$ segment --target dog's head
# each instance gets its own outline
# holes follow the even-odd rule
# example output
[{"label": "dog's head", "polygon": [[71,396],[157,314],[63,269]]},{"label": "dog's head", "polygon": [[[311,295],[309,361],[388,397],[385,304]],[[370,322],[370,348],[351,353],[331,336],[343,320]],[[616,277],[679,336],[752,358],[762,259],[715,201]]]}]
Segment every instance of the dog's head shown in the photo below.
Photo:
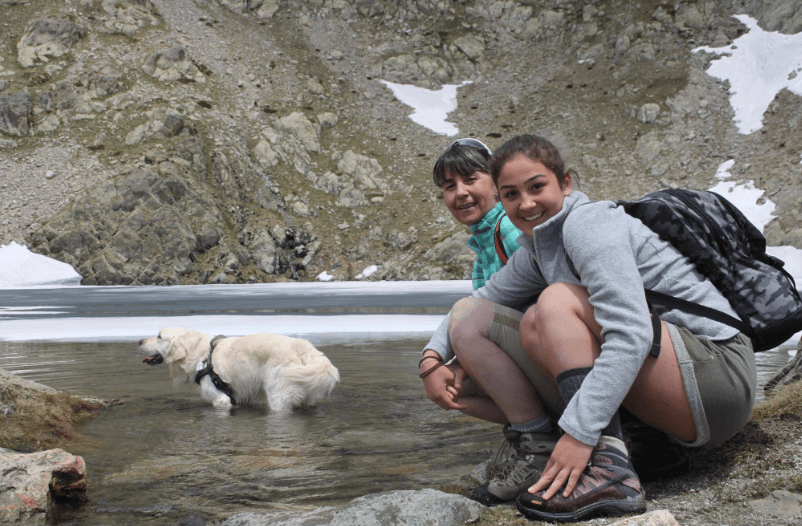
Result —
[{"label": "dog's head", "polygon": [[180,327],[169,327],[160,331],[157,336],[140,340],[139,345],[140,350],[149,355],[142,362],[151,365],[156,365],[166,361],[169,364],[183,360],[187,354],[184,346],[175,344],[177,338],[188,333],[188,330]]}]

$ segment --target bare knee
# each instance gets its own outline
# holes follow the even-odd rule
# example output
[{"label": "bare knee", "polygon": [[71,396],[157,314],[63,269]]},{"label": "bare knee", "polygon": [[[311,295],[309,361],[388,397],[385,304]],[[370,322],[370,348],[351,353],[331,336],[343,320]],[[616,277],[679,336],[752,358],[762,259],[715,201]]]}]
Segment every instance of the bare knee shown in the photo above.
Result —
[{"label": "bare knee", "polygon": [[594,319],[593,310],[588,301],[588,294],[582,286],[565,283],[557,283],[546,288],[541,294],[537,303],[528,309],[522,318],[520,330],[522,344],[529,357],[538,368],[555,376],[565,368],[567,362],[587,361],[585,357],[579,358],[567,355],[576,352],[583,353],[586,348],[588,358],[595,352],[600,328]]},{"label": "bare knee", "polygon": [[538,299],[537,303],[529,308],[525,313],[521,322],[522,341],[526,332],[528,338],[554,323],[580,317],[588,298],[587,292],[580,286],[567,283],[556,283],[543,290]]},{"label": "bare knee", "polygon": [[584,306],[588,301],[588,294],[585,288],[578,285],[567,283],[556,283],[546,288],[541,294],[537,303],[545,313],[552,313],[556,315],[568,315],[576,312]]},{"label": "bare knee", "polygon": [[493,303],[487,300],[471,297],[460,299],[453,307],[449,315],[449,336],[456,355],[460,356],[460,350],[464,348],[466,344],[474,341],[478,338],[487,338],[490,324],[493,320]]},{"label": "bare knee", "polygon": [[596,321],[593,308],[589,302],[589,295],[584,287],[568,283],[556,283],[546,288],[541,294],[537,303],[538,308],[536,322],[538,327],[553,326],[557,324],[571,324],[578,321],[589,328],[593,333],[600,334],[601,328]]}]

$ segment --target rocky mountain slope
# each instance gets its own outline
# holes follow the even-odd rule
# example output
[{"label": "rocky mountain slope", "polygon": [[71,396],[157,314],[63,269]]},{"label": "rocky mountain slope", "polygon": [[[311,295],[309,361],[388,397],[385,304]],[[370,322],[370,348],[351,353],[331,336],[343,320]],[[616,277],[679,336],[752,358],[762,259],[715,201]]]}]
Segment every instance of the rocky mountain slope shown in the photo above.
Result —
[{"label": "rocky mountain slope", "polygon": [[464,244],[467,229],[451,219],[429,174],[435,158],[452,141],[409,120],[411,109],[397,100],[381,80],[433,89],[471,81],[458,89],[458,109],[448,116],[464,135],[476,136],[494,147],[516,134],[534,132],[553,139],[580,174],[582,190],[594,198],[631,198],[664,187],[710,188],[718,165],[733,158],[732,175],[739,180],[753,180],[777,206],[777,218],[766,228],[770,244],[802,247],[802,98],[784,90],[774,99],[759,131],[741,135],[735,126],[726,85],[704,73],[713,55],[693,52],[698,46],[724,47],[747,30],[733,15],[748,14],[765,30],[792,34],[802,30],[802,0],[505,0],[0,0],[0,245],[14,241],[74,266],[88,284],[242,283],[313,279],[324,270],[338,279],[353,279],[369,265],[380,266],[368,279],[468,279],[473,254]]}]

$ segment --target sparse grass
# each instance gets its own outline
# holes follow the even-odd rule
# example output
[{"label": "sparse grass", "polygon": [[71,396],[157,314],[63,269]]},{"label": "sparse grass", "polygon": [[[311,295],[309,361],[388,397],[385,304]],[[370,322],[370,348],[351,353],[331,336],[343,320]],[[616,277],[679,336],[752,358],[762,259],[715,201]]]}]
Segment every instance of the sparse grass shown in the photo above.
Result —
[{"label": "sparse grass", "polygon": [[25,452],[38,451],[60,447],[78,438],[73,427],[78,420],[103,408],[99,403],[93,403],[65,393],[38,393],[34,395],[18,395],[15,401],[16,412],[0,419],[0,447]]},{"label": "sparse grass", "polygon": [[798,420],[802,420],[802,382],[797,382],[788,385],[777,391],[769,398],[755,407],[752,416],[752,421],[758,423],[771,418],[794,418]]}]

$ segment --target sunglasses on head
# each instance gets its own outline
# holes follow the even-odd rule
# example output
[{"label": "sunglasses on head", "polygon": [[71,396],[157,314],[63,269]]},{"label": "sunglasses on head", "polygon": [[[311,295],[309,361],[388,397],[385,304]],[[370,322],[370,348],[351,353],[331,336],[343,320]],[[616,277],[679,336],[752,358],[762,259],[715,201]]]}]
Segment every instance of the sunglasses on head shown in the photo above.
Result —
[{"label": "sunglasses on head", "polygon": [[476,139],[472,138],[462,138],[457,140],[456,140],[450,144],[446,151],[450,150],[457,146],[469,146],[481,149],[487,152],[488,156],[492,156],[492,152],[487,145]]}]

